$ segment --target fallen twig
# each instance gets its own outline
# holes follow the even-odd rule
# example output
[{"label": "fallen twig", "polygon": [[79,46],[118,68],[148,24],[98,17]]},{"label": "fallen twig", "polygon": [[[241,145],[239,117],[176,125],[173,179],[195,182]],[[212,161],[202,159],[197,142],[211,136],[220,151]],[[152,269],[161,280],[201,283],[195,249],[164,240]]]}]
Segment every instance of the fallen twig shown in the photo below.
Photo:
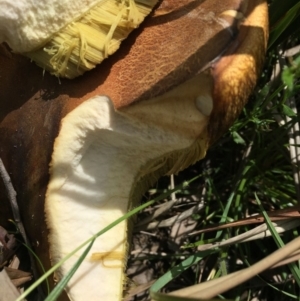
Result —
[{"label": "fallen twig", "polygon": [[[31,245],[27,237],[23,223],[22,223],[17,202],[17,194],[13,186],[9,175],[5,167],[1,158],[0,159],[0,176],[4,184],[6,191],[12,210],[15,222],[23,239],[25,244],[31,249],[32,249]],[[37,280],[38,276],[39,278],[36,266],[35,261],[31,252],[28,252],[30,258],[32,271],[34,276]],[[38,288],[40,297],[44,299],[44,294],[40,286]]]}]

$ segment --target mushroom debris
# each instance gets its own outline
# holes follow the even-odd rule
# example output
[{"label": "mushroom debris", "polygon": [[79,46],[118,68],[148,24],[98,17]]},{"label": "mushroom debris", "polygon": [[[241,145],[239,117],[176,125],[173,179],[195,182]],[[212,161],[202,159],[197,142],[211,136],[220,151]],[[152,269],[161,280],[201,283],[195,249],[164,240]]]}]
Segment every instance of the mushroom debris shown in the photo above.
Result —
[{"label": "mushroom debris", "polygon": [[[5,164],[17,192],[20,209],[29,237],[46,268],[55,264],[84,241],[123,215],[134,206],[147,187],[162,175],[176,173],[204,157],[207,149],[230,125],[240,112],[253,88],[260,73],[264,59],[268,33],[267,4],[262,0],[241,1],[235,0],[217,1],[170,0],[161,2],[151,17],[123,43],[122,49],[106,60],[96,69],[73,81],[62,80],[60,85],[56,79],[47,74],[43,77],[38,69],[22,57],[2,50],[0,68],[0,155]],[[66,291],[70,301],[93,300],[115,301],[123,299],[124,272],[129,235],[128,222],[122,222],[97,239],[87,256],[66,287]],[[62,265],[55,275],[56,282],[69,271],[83,251],[79,251]],[[1,193],[1,204],[6,204],[1,212],[1,223],[12,216],[7,201]]]}]

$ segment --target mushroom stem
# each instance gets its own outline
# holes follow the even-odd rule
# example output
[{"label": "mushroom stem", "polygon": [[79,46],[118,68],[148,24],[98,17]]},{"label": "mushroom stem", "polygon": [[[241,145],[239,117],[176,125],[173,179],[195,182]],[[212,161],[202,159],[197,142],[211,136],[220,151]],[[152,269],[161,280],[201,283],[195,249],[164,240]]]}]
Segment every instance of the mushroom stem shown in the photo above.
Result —
[{"label": "mushroom stem", "polygon": [[[81,104],[67,115],[62,121],[62,126],[54,145],[50,172],[51,176],[46,195],[45,209],[49,231],[50,249],[52,264],[56,263],[78,246],[82,242],[125,214],[130,209],[149,184],[166,172],[176,172],[197,161],[204,156],[207,148],[206,129],[208,117],[197,110],[192,92],[186,91],[185,99],[180,95],[181,85],[165,95],[163,99],[156,98],[138,106],[133,106],[117,112],[107,96],[96,96]],[[122,222],[100,237],[95,241],[89,254],[71,280],[66,289],[71,300],[121,300],[122,297],[128,240],[127,222]],[[56,276],[61,279],[71,268],[81,254],[79,252],[61,266]],[[200,94],[202,85],[195,85],[200,76],[182,85],[194,87]],[[183,106],[189,118],[183,122],[181,113]],[[145,116],[149,104],[153,115]],[[101,282],[101,291],[97,286]],[[158,117],[155,111],[160,112]]]}]

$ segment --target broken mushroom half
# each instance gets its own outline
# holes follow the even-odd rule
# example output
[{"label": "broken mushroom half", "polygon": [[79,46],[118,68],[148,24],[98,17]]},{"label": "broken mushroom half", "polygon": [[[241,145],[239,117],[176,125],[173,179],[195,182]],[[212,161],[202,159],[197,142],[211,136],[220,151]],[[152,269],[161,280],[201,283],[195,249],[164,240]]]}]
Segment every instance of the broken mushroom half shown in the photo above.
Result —
[{"label": "broken mushroom half", "polygon": [[[60,80],[48,74],[43,75],[40,69],[23,57],[8,52],[4,45],[1,49],[0,64],[0,154],[16,190],[21,215],[30,240],[46,268],[55,264],[88,238],[120,217],[134,206],[144,191],[162,175],[176,173],[204,157],[207,149],[232,123],[239,114],[251,92],[261,71],[265,54],[267,35],[267,3],[262,0],[209,0],[203,1],[181,0],[162,0],[142,26],[122,43],[121,49],[92,71],[74,80]],[[116,301],[122,299],[125,280],[124,272],[129,237],[128,222],[122,222],[97,239],[94,243],[89,253],[66,287],[66,291],[70,301],[91,300]],[[62,278],[71,268],[81,255],[81,250],[63,264],[55,274],[56,281]],[[1,223],[12,217],[8,202],[1,193],[1,203],[6,204],[1,212]]]}]

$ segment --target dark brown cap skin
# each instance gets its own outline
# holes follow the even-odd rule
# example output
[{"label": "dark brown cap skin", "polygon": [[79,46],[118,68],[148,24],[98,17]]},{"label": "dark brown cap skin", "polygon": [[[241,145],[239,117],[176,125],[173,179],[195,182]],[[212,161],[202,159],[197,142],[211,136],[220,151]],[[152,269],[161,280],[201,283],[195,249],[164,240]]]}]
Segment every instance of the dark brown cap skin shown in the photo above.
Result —
[{"label": "dark brown cap skin", "polygon": [[[95,95],[101,94],[109,96],[117,109],[160,95],[205,70],[211,77],[214,82],[212,91],[214,106],[210,120],[209,129],[211,136],[211,142],[227,129],[240,112],[254,86],[262,65],[266,46],[267,28],[266,3],[261,0],[199,0],[162,0],[149,18],[123,42],[119,51],[106,60],[97,68],[74,80],[58,79],[46,73],[26,58],[9,52],[5,46],[1,46],[0,53],[0,155],[10,175],[16,191],[22,218],[33,247],[47,268],[49,269],[47,233],[44,215],[44,199],[49,178],[48,169],[53,147],[54,140],[58,133],[61,119],[79,104]],[[0,201],[1,205],[0,224],[7,227],[7,221],[12,215],[1,182],[0,187]],[[236,19],[221,14],[225,11],[237,11],[242,13],[246,21],[236,23]],[[260,18],[258,24],[247,19],[256,9]]]}]

